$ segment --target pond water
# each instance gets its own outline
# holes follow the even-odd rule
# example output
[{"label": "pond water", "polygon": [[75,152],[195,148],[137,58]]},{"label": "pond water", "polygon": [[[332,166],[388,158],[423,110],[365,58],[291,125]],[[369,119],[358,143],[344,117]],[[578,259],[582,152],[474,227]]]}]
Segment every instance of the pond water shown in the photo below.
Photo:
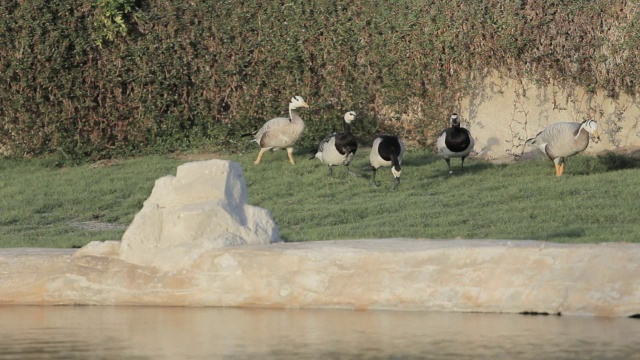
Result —
[{"label": "pond water", "polygon": [[226,308],[65,306],[54,307],[35,306],[0,306],[0,359],[640,359],[640,320],[627,318],[618,319],[519,315],[374,311],[239,309]]}]

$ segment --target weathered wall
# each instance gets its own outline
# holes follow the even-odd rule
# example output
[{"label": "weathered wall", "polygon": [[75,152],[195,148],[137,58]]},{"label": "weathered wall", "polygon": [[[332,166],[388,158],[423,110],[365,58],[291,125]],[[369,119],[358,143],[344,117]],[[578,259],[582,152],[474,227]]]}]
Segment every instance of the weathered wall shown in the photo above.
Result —
[{"label": "weathered wall", "polygon": [[567,88],[556,84],[542,85],[529,81],[521,81],[495,75],[484,80],[484,86],[476,89],[471,97],[462,99],[460,113],[463,119],[463,126],[470,129],[476,141],[475,149],[480,157],[499,162],[507,162],[541,155],[537,149],[524,144],[525,140],[534,136],[548,124],[563,121],[580,121],[591,119],[598,121],[600,128],[601,142],[597,144],[591,142],[585,153],[597,153],[608,150],[630,151],[640,147],[640,106],[637,98],[622,94],[617,99],[613,99],[602,93],[589,93],[579,88]]}]

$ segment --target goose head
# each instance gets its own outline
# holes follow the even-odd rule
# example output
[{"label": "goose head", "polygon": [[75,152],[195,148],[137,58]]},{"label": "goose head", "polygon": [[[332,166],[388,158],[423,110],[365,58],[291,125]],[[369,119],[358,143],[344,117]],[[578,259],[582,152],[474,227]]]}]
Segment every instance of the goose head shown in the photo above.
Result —
[{"label": "goose head", "polygon": [[309,106],[301,96],[296,96],[292,97],[289,105],[289,109],[291,110],[296,109],[302,107],[308,108]]},{"label": "goose head", "polygon": [[452,113],[450,117],[450,123],[452,127],[459,127],[460,125],[460,119],[457,113]]},{"label": "goose head", "polygon": [[591,138],[596,142],[596,143],[600,141],[600,138],[598,130],[598,124],[596,121],[592,120],[587,120],[581,123],[581,129],[583,129],[589,133]]},{"label": "goose head", "polygon": [[344,121],[348,124],[350,124],[354,121],[356,117],[356,113],[354,111],[350,111],[344,114]]}]

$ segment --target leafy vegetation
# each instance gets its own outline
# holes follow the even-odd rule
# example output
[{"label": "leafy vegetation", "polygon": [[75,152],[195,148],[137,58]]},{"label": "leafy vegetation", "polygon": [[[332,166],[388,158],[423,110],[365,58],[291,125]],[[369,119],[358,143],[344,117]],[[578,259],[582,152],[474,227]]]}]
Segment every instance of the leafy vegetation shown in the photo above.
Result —
[{"label": "leafy vegetation", "polygon": [[542,83],[564,84],[568,89],[578,86],[615,97],[622,92],[636,93],[640,71],[640,12],[636,3],[622,0],[544,0],[533,2],[494,0],[479,2],[465,0],[441,1],[404,0],[394,1],[254,1],[204,0],[199,2],[128,0],[36,0],[1,2],[0,29],[0,154],[22,157],[53,155],[62,163],[197,149],[236,151],[247,150],[237,135],[257,128],[266,119],[285,113],[289,97],[301,94],[313,108],[306,115],[309,125],[301,145],[313,145],[327,132],[325,124],[348,110],[358,111],[363,134],[390,132],[402,135],[406,141],[425,149],[433,140],[432,135],[490,70],[518,78],[532,78]]},{"label": "leafy vegetation", "polygon": [[[454,162],[456,175],[449,177],[444,161],[420,150],[410,151],[405,158],[401,183],[396,191],[391,190],[391,174],[388,168],[378,172],[379,189],[372,189],[366,149],[360,149],[350,169],[361,176],[353,177],[340,167],[334,168],[334,177],[329,177],[327,168],[316,160],[307,160],[308,154],[296,153],[297,165],[288,164],[285,151],[266,153],[261,165],[253,166],[255,152],[229,157],[242,165],[249,194],[249,203],[269,209],[280,229],[282,237],[288,241],[398,237],[425,238],[537,239],[558,242],[575,242],[640,241],[640,229],[637,190],[640,186],[640,160],[611,153],[599,157],[579,156],[569,159],[564,176],[555,178],[552,163],[544,158],[507,165],[496,165],[471,159],[467,160],[464,173],[458,172],[459,162]],[[80,246],[94,240],[117,240],[150,193],[155,179],[175,172],[175,167],[189,159],[152,156],[111,163],[58,168],[46,160],[0,160],[0,247],[36,246],[41,247],[63,247]],[[92,230],[86,224],[116,224],[121,228],[104,227]]]}]

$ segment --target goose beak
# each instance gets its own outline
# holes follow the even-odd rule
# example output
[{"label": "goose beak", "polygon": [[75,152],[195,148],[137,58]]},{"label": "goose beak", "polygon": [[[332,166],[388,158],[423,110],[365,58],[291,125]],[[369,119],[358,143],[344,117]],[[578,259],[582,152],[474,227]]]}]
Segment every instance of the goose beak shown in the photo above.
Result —
[{"label": "goose beak", "polygon": [[395,190],[397,186],[398,186],[400,182],[401,170],[396,170],[395,166],[392,166],[391,169],[392,174],[394,179],[393,182],[392,190]]},{"label": "goose beak", "polygon": [[599,134],[599,133],[597,130],[593,132],[593,139],[595,143],[597,143],[601,140]]},{"label": "goose beak", "polygon": [[301,105],[301,106],[307,108],[309,108],[309,106],[306,102]]}]

